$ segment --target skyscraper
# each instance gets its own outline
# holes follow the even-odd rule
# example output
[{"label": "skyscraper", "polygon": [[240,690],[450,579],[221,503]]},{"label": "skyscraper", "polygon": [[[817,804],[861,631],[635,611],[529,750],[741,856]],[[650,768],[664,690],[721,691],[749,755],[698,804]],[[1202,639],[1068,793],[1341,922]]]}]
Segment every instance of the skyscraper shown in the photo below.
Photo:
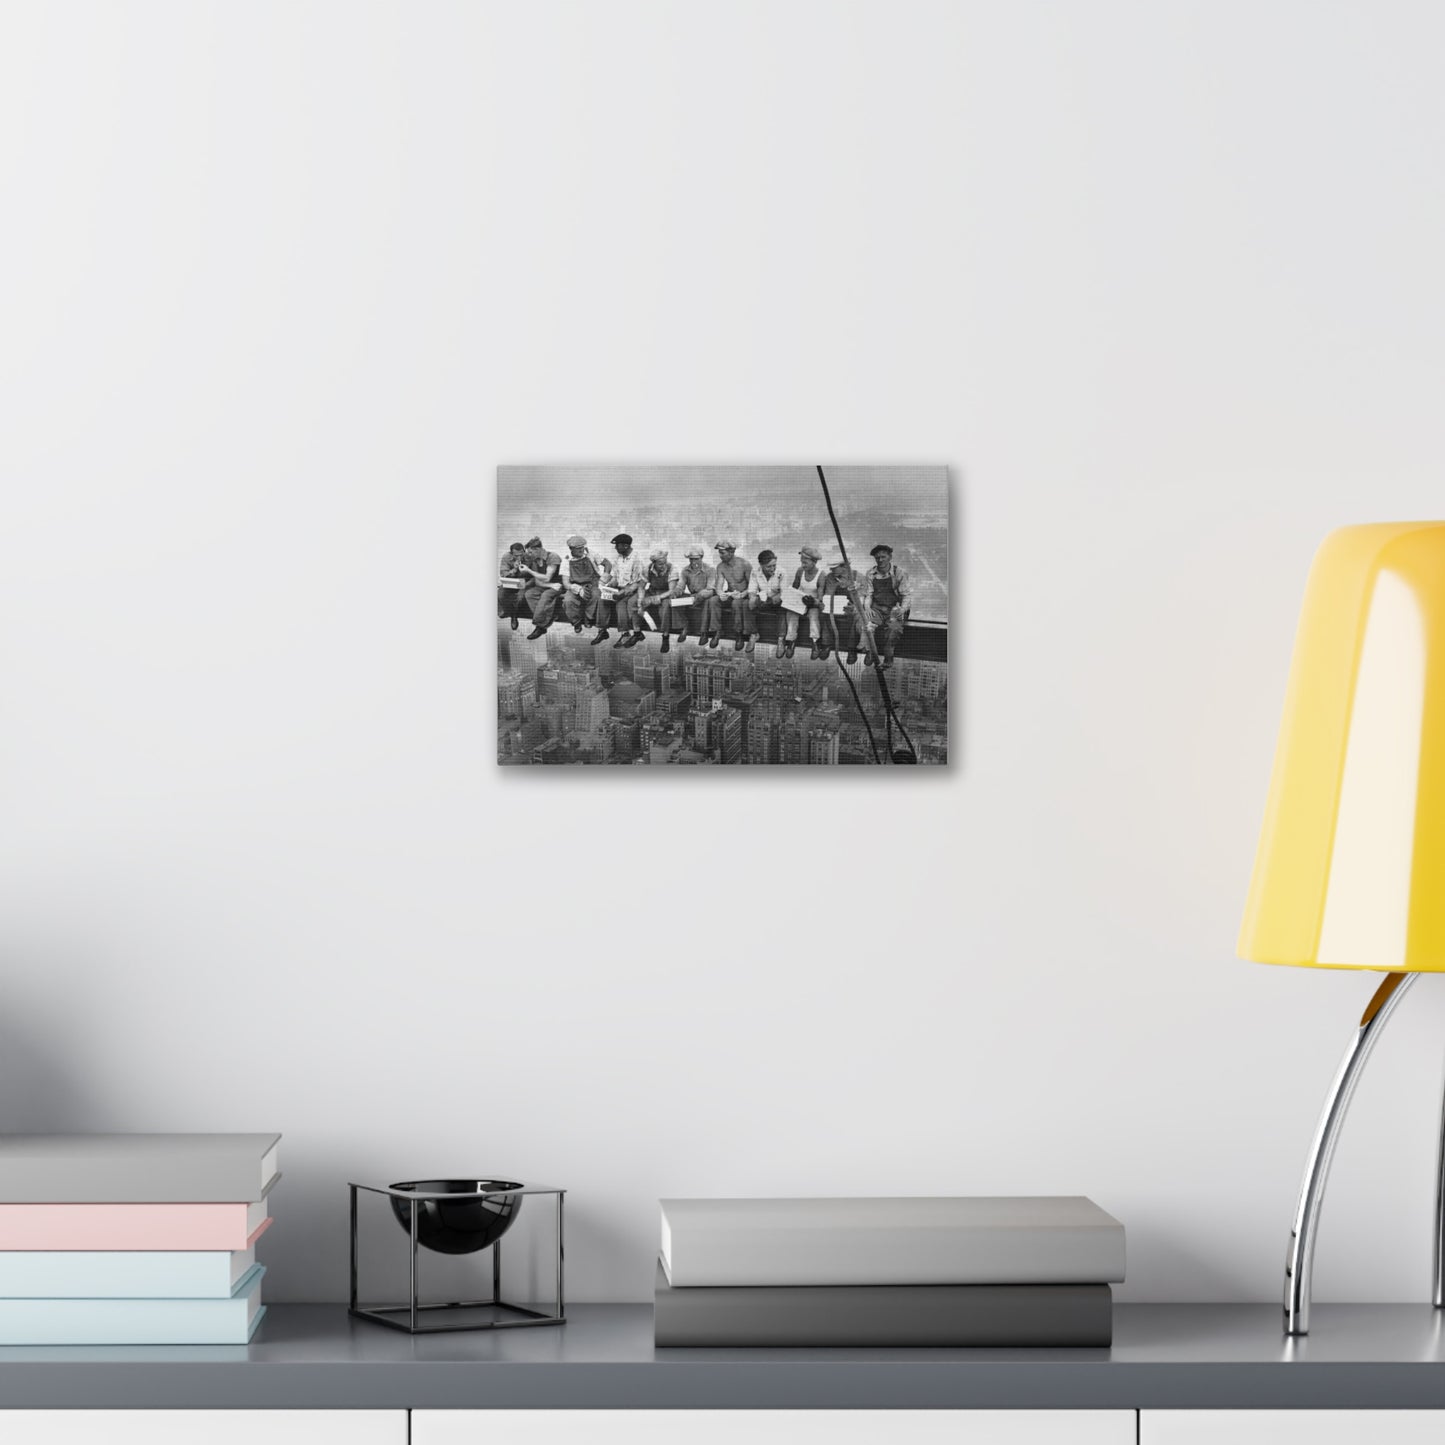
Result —
[{"label": "skyscraper", "polygon": [[603,731],[609,740],[612,759],[622,763],[632,763],[638,756],[640,733],[640,724],[634,719],[626,719],[613,715],[605,722]]},{"label": "skyscraper", "polygon": [[590,734],[597,732],[610,714],[609,694],[599,686],[591,686],[578,695],[576,706],[576,727],[579,732]]},{"label": "skyscraper", "polygon": [[719,745],[721,762],[725,764],[739,764],[743,761],[745,734],[743,730],[742,715],[738,709],[725,706],[719,711],[722,721],[720,741]]},{"label": "skyscraper", "polygon": [[689,689],[697,705],[708,705],[721,699],[740,682],[751,678],[754,666],[744,653],[727,656],[697,655],[688,657],[684,665]]},{"label": "skyscraper", "polygon": [[498,682],[498,719],[507,718],[520,719],[528,715],[536,700],[536,675],[510,669],[500,672]]},{"label": "skyscraper", "polygon": [[770,710],[761,709],[756,707],[752,709],[748,721],[746,760],[751,764],[767,764],[780,762],[780,720],[776,711]]},{"label": "skyscraper", "polygon": [[806,732],[806,763],[811,764],[823,764],[832,765],[838,763],[840,747],[838,730],[820,726],[811,728]]},{"label": "skyscraper", "polygon": [[513,633],[504,623],[498,629],[499,643],[506,646],[511,668],[520,671],[534,671],[548,662],[547,636],[530,641],[525,632],[520,631]]}]

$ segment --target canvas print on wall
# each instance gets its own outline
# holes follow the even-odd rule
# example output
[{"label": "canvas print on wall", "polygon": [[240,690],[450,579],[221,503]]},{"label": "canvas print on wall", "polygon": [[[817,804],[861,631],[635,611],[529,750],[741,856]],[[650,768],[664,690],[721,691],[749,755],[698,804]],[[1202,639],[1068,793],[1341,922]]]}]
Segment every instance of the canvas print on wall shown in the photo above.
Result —
[{"label": "canvas print on wall", "polygon": [[947,470],[943,467],[501,467],[498,476],[498,761],[506,765],[682,766],[946,764],[948,757],[949,538]]}]

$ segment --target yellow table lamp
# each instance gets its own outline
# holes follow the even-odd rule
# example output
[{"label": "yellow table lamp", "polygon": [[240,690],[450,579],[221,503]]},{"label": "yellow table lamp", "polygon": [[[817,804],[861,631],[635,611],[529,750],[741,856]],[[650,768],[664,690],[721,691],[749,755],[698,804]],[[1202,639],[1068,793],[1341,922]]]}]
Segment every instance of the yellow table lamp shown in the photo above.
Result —
[{"label": "yellow table lamp", "polygon": [[[1263,827],[1238,946],[1240,957],[1265,963],[1374,970],[1385,974],[1359,1021],[1324,1105],[1302,1181],[1286,1267],[1285,1330],[1293,1336],[1308,1333],[1313,1251],[1320,1206],[1335,1144],[1356,1083],[1380,1032],[1420,972],[1445,972],[1445,523],[1355,525],[1329,535],[1312,564],[1296,639]],[[1445,1305],[1445,1140],[1443,1134],[1436,1203],[1434,1304]]]}]

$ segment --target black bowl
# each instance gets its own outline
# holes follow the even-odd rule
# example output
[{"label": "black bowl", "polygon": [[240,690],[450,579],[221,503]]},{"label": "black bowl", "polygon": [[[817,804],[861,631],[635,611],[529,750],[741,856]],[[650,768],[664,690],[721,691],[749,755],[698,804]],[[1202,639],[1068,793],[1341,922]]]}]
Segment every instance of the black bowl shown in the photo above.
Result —
[{"label": "black bowl", "polygon": [[[435,1179],[395,1183],[390,1188],[424,1194],[448,1194],[447,1199],[422,1199],[415,1201],[418,1243],[431,1251],[452,1255],[473,1253],[490,1246],[508,1230],[520,1209],[523,1197],[518,1194],[499,1194],[487,1199],[484,1194],[523,1188],[514,1181]],[[410,1233],[411,1202],[393,1195],[390,1202],[394,1214],[403,1229]]]}]

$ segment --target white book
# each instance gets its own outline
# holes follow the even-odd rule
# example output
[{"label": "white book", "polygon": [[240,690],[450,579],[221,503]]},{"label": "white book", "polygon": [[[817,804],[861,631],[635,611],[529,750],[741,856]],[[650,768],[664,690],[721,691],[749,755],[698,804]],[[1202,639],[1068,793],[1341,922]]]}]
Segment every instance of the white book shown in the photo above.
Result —
[{"label": "white book", "polygon": [[0,1135],[0,1201],[11,1203],[241,1203],[261,1200],[277,1179],[279,1134],[129,1134]]},{"label": "white book", "polygon": [[1086,1283],[1115,1283],[1124,1279],[1125,1241],[1123,1225],[1088,1199],[1078,1196],[1028,1197],[749,1199],[686,1199],[661,1201],[661,1262],[671,1286],[729,1286]]}]

